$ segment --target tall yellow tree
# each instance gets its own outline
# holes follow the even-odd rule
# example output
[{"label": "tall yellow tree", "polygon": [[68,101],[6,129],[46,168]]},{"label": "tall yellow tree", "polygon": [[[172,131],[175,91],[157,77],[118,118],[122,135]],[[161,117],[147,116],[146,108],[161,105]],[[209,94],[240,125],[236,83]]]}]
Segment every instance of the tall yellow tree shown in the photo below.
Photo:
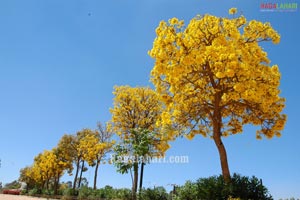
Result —
[{"label": "tall yellow tree", "polygon": [[88,134],[80,141],[79,146],[83,153],[83,159],[91,166],[95,166],[93,188],[96,189],[97,187],[97,181],[98,169],[101,162],[105,157],[108,152],[111,151],[112,147],[115,142],[111,139],[113,134],[112,133],[108,131],[106,127],[103,127],[99,122],[98,126],[98,130],[92,131]]},{"label": "tall yellow tree", "polygon": [[[146,87],[138,87],[134,88],[127,86],[120,86],[115,88],[113,94],[115,95],[113,107],[110,111],[111,111],[112,115],[112,130],[119,135],[120,138],[124,145],[119,148],[134,156],[142,156],[140,155],[133,155],[137,153],[135,150],[135,146],[138,145],[139,135],[145,133],[144,131],[137,132],[136,130],[145,130],[152,131],[156,129],[156,122],[160,116],[162,108],[162,104],[159,97],[157,93],[151,89]],[[132,191],[134,200],[135,199],[137,190],[138,180],[138,174],[139,162],[133,162],[131,166],[133,165],[133,184]],[[157,149],[161,148],[164,151],[169,147],[165,140],[162,139],[158,133],[156,140],[159,141],[156,145]],[[131,144],[129,144],[125,141],[130,141]],[[144,164],[143,162],[141,166],[143,168]]]},{"label": "tall yellow tree", "polygon": [[223,177],[226,182],[230,182],[230,174],[225,147],[221,138],[243,132],[243,125],[248,124],[260,126],[256,133],[258,139],[264,136],[271,139],[274,135],[279,136],[287,118],[282,112],[285,105],[285,99],[279,96],[280,74],[277,65],[271,65],[266,53],[260,45],[264,41],[271,41],[276,45],[280,40],[280,36],[269,24],[254,20],[248,22],[243,15],[236,15],[237,9],[233,8],[228,11],[234,17],[226,18],[210,15],[196,16],[185,26],[184,22],[174,18],[166,22],[162,20],[156,30],[156,37],[152,48],[149,52],[150,56],[155,59],[155,64],[151,72],[152,79],[157,91],[161,96],[166,104],[167,109],[162,116],[161,125],[178,124],[185,128],[186,137],[191,139],[197,134],[212,138],[215,143],[219,153]]}]

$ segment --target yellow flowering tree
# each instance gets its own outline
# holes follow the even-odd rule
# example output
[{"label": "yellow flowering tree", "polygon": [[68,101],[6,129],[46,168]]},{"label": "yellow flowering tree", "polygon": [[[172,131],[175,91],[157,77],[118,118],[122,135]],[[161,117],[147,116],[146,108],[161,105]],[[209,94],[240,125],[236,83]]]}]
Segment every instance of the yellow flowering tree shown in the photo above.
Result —
[{"label": "yellow flowering tree", "polygon": [[[162,104],[158,94],[152,89],[145,87],[138,87],[134,88],[127,86],[115,87],[113,94],[115,95],[113,106],[114,106],[110,111],[112,115],[112,124],[111,128],[113,132],[117,133],[121,140],[121,144],[116,146],[128,155],[138,156],[142,156],[137,149],[142,149],[142,147],[137,147],[137,145],[142,145],[144,141],[141,141],[141,138],[148,138],[140,135],[145,134],[157,129],[156,122],[160,116],[162,108]],[[133,167],[133,188],[132,186],[133,199],[136,198],[138,179],[138,172],[139,164],[141,164],[141,175],[145,162],[138,163],[135,158],[132,163],[128,163],[123,165],[117,165],[120,170],[126,173],[129,168]],[[153,149],[146,152],[144,150],[142,154],[150,154],[161,150],[165,151],[168,147],[166,141],[162,139],[161,134],[156,134],[156,136],[152,138],[152,142],[146,142],[147,145],[151,143],[155,146],[156,151]]]},{"label": "yellow flowering tree", "polygon": [[[225,181],[230,182],[230,174],[225,147],[222,141],[223,137],[243,132],[243,125],[250,124],[261,127],[256,133],[258,140],[263,136],[269,138],[280,135],[286,120],[286,116],[282,112],[285,105],[285,99],[279,96],[280,74],[277,65],[271,65],[266,53],[260,45],[264,41],[271,41],[276,45],[280,40],[280,36],[269,24],[254,20],[248,22],[244,16],[226,18],[208,15],[196,16],[185,26],[184,22],[174,18],[166,22],[162,20],[156,30],[156,37],[153,44],[153,48],[149,51],[149,55],[155,59],[155,64],[151,72],[151,79],[166,105],[166,109],[162,116],[162,120],[159,122],[161,126],[177,124],[185,128],[185,134],[187,138],[191,139],[197,134],[213,139],[219,152],[222,171]],[[229,9],[229,14],[237,14],[237,8]],[[170,132],[170,137],[175,137],[174,132]]]},{"label": "yellow flowering tree", "polygon": [[98,130],[92,131],[88,134],[80,141],[79,146],[83,152],[83,159],[91,166],[95,166],[94,177],[94,181],[93,188],[96,189],[97,187],[97,181],[98,169],[101,162],[105,157],[106,154],[110,151],[111,151],[112,147],[115,142],[115,141],[111,139],[113,135],[112,133],[108,131],[106,127],[103,127],[99,122],[98,126]]},{"label": "yellow flowering tree", "polygon": [[64,156],[66,160],[68,160],[70,164],[68,170],[69,174],[71,175],[74,168],[72,164],[73,163],[75,167],[75,172],[73,184],[73,190],[80,186],[81,179],[82,175],[83,172],[87,170],[87,168],[83,165],[85,165],[85,161],[83,158],[85,150],[83,146],[81,145],[82,141],[85,137],[87,135],[91,134],[92,131],[89,129],[84,129],[80,131],[79,130],[76,134],[70,135],[72,134],[67,134],[63,135],[63,136],[58,143],[58,148],[62,151]]},{"label": "yellow flowering tree", "polygon": [[20,174],[19,181],[24,182],[28,185],[27,186],[26,189],[28,190],[29,189],[33,189],[31,188],[37,187],[38,183],[37,183],[34,175],[33,166],[29,166],[25,167],[20,170]]},{"label": "yellow flowering tree", "polygon": [[53,183],[53,188],[56,194],[58,189],[59,181],[60,177],[63,175],[68,166],[68,163],[61,160],[60,155],[55,147],[54,149],[50,150],[46,150],[42,153],[38,154],[34,159],[34,162],[32,166],[22,169],[20,175],[20,179],[26,181],[24,182],[29,183],[29,187],[33,187],[34,186],[43,189],[43,188],[50,189],[49,187],[50,183]]}]

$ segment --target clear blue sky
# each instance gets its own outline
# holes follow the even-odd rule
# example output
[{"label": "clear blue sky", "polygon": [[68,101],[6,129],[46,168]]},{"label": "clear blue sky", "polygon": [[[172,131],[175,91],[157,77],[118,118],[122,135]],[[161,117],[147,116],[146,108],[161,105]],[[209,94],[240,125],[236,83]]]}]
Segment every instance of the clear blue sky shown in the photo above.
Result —
[{"label": "clear blue sky", "polygon": [[[32,164],[34,156],[46,149],[54,148],[64,133],[73,133],[84,128],[95,128],[98,121],[105,122],[110,119],[109,109],[112,105],[112,91],[114,85],[122,85],[141,86],[150,85],[149,74],[154,62],[147,54],[155,37],[154,31],[160,21],[175,17],[188,21],[196,15],[208,13],[220,16],[228,16],[228,8],[237,7],[247,18],[271,22],[272,26],[282,35],[280,45],[263,44],[273,64],[278,64],[282,75],[281,85],[282,95],[288,100],[285,112],[288,116],[288,121],[281,138],[267,139],[259,141],[255,139],[255,129],[248,126],[242,134],[224,140],[228,153],[231,172],[236,172],[249,176],[254,175],[262,179],[275,199],[294,196],[300,198],[300,161],[299,106],[299,22],[299,9],[295,12],[260,12],[260,1],[251,0],[200,0],[185,1],[181,0],[111,0],[107,1],[91,0],[43,0],[29,0],[25,1],[3,0],[0,5],[0,157],[2,161],[0,171],[0,181],[6,183],[19,178],[19,169]],[[195,180],[200,177],[206,177],[221,173],[217,150],[212,140],[198,136],[192,142],[181,138],[173,144],[167,155],[189,155],[189,164],[154,164],[146,166],[144,182],[146,186],[161,185],[168,188],[170,183],[182,184],[187,180]],[[117,174],[113,166],[107,165],[100,167],[98,186],[111,185],[115,187],[130,187],[130,176]],[[85,175],[92,183],[93,173],[91,169]],[[64,180],[72,180],[68,176]]]}]

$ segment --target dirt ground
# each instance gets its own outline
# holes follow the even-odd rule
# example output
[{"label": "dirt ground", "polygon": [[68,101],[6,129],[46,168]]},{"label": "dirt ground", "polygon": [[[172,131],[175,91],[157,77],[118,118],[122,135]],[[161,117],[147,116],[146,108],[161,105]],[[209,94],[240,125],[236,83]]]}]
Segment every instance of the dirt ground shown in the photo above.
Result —
[{"label": "dirt ground", "polygon": [[4,194],[0,194],[0,200],[52,200],[50,199],[43,198],[31,197],[20,195],[12,195]]}]

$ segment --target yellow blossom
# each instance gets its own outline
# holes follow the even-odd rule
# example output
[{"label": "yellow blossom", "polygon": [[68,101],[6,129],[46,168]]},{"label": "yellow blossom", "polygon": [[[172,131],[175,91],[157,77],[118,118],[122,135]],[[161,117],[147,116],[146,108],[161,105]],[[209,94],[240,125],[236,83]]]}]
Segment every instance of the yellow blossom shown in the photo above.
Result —
[{"label": "yellow blossom", "polygon": [[237,13],[237,8],[230,8],[229,10],[229,14],[232,14],[230,15]]}]

